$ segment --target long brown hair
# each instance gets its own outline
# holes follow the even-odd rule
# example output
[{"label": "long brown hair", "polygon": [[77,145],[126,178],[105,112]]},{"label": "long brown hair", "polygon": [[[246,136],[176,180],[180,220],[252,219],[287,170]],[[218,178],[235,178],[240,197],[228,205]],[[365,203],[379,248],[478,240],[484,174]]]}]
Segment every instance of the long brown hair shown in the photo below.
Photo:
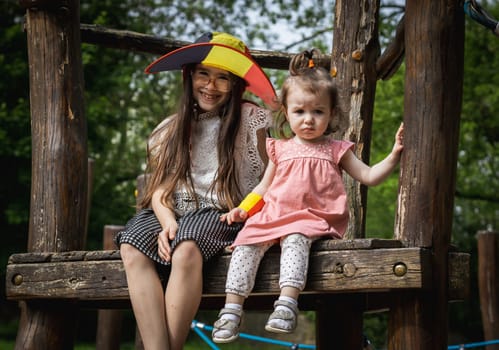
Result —
[{"label": "long brown hair", "polygon": [[[150,206],[153,193],[161,186],[164,190],[161,199],[163,204],[173,208],[173,203],[168,202],[176,188],[183,185],[195,199],[198,206],[197,198],[194,194],[193,182],[191,176],[190,166],[191,162],[190,149],[191,140],[190,129],[192,120],[195,115],[196,105],[193,95],[191,72],[196,65],[187,65],[183,71],[183,92],[177,113],[169,123],[153,132],[151,138],[159,137],[160,141],[147,150],[148,160],[146,189],[138,207],[143,208]],[[219,164],[214,182],[209,191],[216,193],[222,209],[232,209],[242,196],[238,181],[234,150],[236,138],[240,127],[242,98],[247,82],[231,73],[232,87],[228,102],[220,109],[222,124],[218,137],[217,148]]]}]

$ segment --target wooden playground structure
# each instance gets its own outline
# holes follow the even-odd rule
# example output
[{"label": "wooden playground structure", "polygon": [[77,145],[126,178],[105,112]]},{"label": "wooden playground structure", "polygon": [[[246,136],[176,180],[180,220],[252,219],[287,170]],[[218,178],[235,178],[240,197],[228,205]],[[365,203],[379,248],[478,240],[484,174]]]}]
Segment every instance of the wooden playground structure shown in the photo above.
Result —
[{"label": "wooden playground structure", "polygon": [[[362,349],[362,315],[369,310],[389,310],[388,350],[441,350],[447,348],[448,301],[465,299],[469,292],[469,255],[455,251],[450,245],[455,186],[463,78],[464,18],[461,0],[407,0],[405,14],[392,44],[380,56],[378,38],[379,0],[338,0],[335,5],[333,50],[324,59],[336,81],[342,113],[338,137],[356,142],[358,155],[368,161],[376,81],[390,77],[404,58],[406,67],[404,101],[405,146],[401,163],[399,198],[393,239],[365,239],[366,189],[346,178],[351,204],[351,222],[347,239],[315,242],[312,250],[308,283],[300,302],[302,310],[316,310],[316,349]],[[84,251],[88,210],[88,162],[86,119],[84,114],[81,42],[160,55],[186,44],[182,42],[81,24],[79,20],[79,0],[19,0],[26,9],[26,29],[29,55],[32,132],[32,182],[28,252],[11,255],[7,268],[6,294],[8,299],[20,301],[21,317],[15,349],[67,349],[72,347],[78,308],[115,308],[130,307],[125,274],[118,250]],[[261,266],[254,292],[247,302],[248,309],[270,309],[278,288],[278,251],[266,256]],[[223,302],[225,276],[230,255],[226,253],[206,267],[202,308],[218,309]],[[264,68],[287,69],[291,55],[277,52],[251,51],[255,59]]]}]

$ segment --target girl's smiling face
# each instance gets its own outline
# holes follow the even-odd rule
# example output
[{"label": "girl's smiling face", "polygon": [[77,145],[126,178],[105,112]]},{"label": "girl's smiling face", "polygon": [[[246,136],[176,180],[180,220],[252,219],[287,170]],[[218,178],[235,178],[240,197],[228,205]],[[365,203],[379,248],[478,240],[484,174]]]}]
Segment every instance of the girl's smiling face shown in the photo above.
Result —
[{"label": "girl's smiling face", "polygon": [[285,112],[286,117],[295,136],[295,140],[301,143],[310,143],[319,142],[324,139],[324,134],[328,127],[332,117],[332,113],[330,97],[327,93],[325,89],[315,94],[305,89],[298,84],[293,84],[288,93],[287,98],[287,107]]},{"label": "girl's smiling face", "polygon": [[229,98],[232,88],[232,79],[228,71],[200,64],[198,63],[192,73],[193,95],[199,106],[205,112],[217,111],[220,107],[226,103]]}]

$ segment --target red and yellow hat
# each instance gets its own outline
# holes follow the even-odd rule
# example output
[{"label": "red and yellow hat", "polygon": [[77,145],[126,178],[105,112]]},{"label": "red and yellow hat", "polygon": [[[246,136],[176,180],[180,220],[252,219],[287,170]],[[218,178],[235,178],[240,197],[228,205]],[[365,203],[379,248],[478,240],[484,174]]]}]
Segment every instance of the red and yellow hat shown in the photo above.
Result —
[{"label": "red and yellow hat", "polygon": [[262,99],[267,105],[272,106],[277,98],[272,84],[263,70],[254,60],[251,56],[247,47],[242,41],[231,35],[224,33],[214,32],[204,34],[193,43],[168,53],[152,62],[145,70],[146,73],[155,73],[163,71],[180,70],[184,65],[189,64],[197,63],[210,66],[221,69],[226,70],[243,79],[247,82],[247,90],[251,92]]}]

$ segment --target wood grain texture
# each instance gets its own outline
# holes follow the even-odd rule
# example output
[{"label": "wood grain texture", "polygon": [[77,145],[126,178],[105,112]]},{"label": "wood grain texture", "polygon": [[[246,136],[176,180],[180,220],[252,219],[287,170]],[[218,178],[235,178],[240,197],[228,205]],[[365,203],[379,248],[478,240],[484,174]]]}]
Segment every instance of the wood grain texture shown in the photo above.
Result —
[{"label": "wood grain texture", "polygon": [[[103,251],[31,254],[16,254],[10,257],[6,272],[6,296],[11,300],[53,299],[74,299],[88,301],[119,300],[128,300],[128,290],[123,266],[118,251],[107,250]],[[432,287],[431,255],[428,249],[420,248],[328,249],[323,248],[329,244],[325,242],[314,247],[311,253],[308,280],[304,294],[326,294],[344,292],[383,292],[402,289],[428,290]],[[278,286],[279,272],[279,249],[272,249],[263,259],[258,273],[253,295],[262,294],[276,295],[280,292]],[[205,267],[204,297],[212,297],[224,295],[226,273],[230,260],[230,253],[225,253]],[[462,297],[468,280],[458,271],[468,271],[469,255],[462,253],[449,253],[451,271],[449,283],[456,297]],[[405,274],[397,276],[394,270],[396,266],[404,265],[407,270]],[[389,244],[401,243],[397,241],[385,241]]]}]

